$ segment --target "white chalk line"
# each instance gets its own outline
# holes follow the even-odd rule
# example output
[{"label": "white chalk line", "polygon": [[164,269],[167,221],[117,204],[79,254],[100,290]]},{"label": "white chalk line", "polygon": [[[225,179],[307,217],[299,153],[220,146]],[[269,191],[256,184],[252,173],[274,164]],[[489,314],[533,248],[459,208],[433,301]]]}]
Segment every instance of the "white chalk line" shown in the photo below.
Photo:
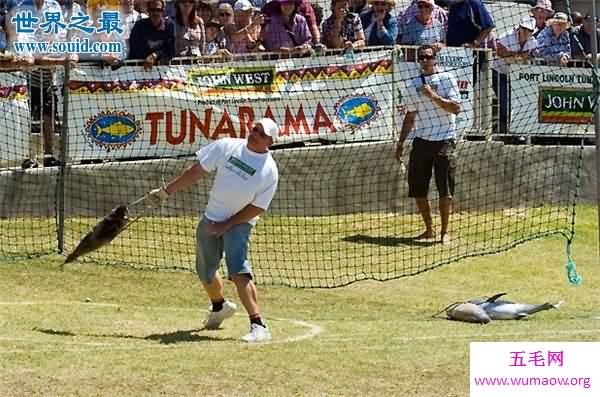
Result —
[{"label": "white chalk line", "polygon": [[[0,302],[0,306],[31,305],[64,305],[71,306],[75,305],[118,308],[124,308],[154,310],[177,311],[193,311],[198,313],[199,309],[195,308],[168,307],[160,306],[124,305],[112,303],[96,302],[64,301],[15,301],[13,302]],[[298,342],[315,337],[323,332],[323,327],[305,321],[293,319],[276,317],[269,317],[269,320],[285,322],[291,323],[300,327],[309,329],[304,333],[296,336],[292,336],[281,339],[276,339],[268,342],[255,344],[248,344],[248,346],[255,346]],[[163,348],[174,347],[178,344],[143,346],[122,346],[122,344],[82,342],[70,342],[62,344],[77,346],[108,347],[112,349],[127,350],[146,349],[159,347]],[[65,349],[42,349],[38,350],[22,349],[4,350],[0,348],[0,351],[7,353],[14,353],[26,351],[33,352],[65,351]],[[47,343],[38,339],[16,338],[0,336],[0,340],[5,341],[15,341],[41,343]],[[237,313],[238,316],[245,316],[245,314]],[[77,349],[73,351],[81,351],[85,349]]]},{"label": "white chalk line", "polygon": [[[388,337],[389,340],[400,342],[423,341],[435,340],[442,339],[446,340],[451,339],[466,339],[481,340],[489,338],[511,337],[528,336],[565,335],[563,336],[582,335],[591,335],[596,334],[600,335],[600,328],[595,329],[571,330],[543,330],[537,331],[529,330],[526,332],[518,332],[496,333],[485,335],[484,330],[478,334],[457,334],[431,335],[408,337]],[[352,342],[362,338],[359,334],[357,337],[349,338],[323,337],[321,339],[328,342]],[[480,325],[479,325],[479,327],[485,327]]]},{"label": "white chalk line", "polygon": [[[200,309],[192,308],[170,307],[157,306],[123,305],[111,303],[86,302],[74,301],[20,301],[18,302],[0,302],[0,305],[42,305],[46,304],[65,305],[86,305],[90,306],[136,308],[162,310],[197,311]],[[585,329],[581,330],[540,330],[538,331],[530,330],[519,332],[495,333],[489,337],[495,338],[506,337],[560,335],[568,336],[573,335],[588,335],[597,333],[600,334],[600,329]],[[280,318],[270,318],[275,321],[289,322],[309,330],[305,333],[300,335],[272,341],[264,344],[249,345],[252,346],[258,346],[268,344],[295,342],[315,337],[323,332],[323,327],[318,325],[299,320]],[[390,340],[401,342],[422,341],[445,339],[472,339],[483,338],[484,335],[478,334],[457,334],[453,335],[446,334],[442,335],[431,335],[408,337],[389,337]],[[97,346],[105,346],[123,350],[136,349],[144,349],[156,347],[166,348],[173,347],[172,345],[156,345],[143,347],[125,346],[107,343],[106,344],[98,343]],[[320,338],[324,341],[331,342],[350,342],[364,339],[362,335],[355,335],[355,337],[343,338],[332,336],[328,337],[324,336]],[[28,341],[30,342],[35,340],[0,337],[0,340]],[[72,345],[86,345],[93,346],[96,344],[80,342]],[[600,316],[590,318],[600,320]],[[53,351],[51,350],[39,350],[42,351]],[[483,326],[479,326],[483,330]]]}]

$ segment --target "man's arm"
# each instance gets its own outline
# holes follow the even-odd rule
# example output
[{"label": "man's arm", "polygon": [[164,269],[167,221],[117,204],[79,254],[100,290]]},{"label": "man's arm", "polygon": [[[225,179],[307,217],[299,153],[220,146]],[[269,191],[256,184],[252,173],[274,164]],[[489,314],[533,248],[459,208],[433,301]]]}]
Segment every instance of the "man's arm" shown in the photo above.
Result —
[{"label": "man's arm", "polygon": [[460,111],[460,104],[451,100],[443,98],[434,91],[428,84],[422,86],[421,91],[424,95],[429,97],[433,102],[444,110],[448,112],[457,115]]},{"label": "man's arm", "polygon": [[473,47],[475,48],[479,48],[480,44],[485,41],[487,37],[491,32],[493,29],[493,27],[489,27],[489,28],[482,30],[476,39],[473,43]]},{"label": "man's arm", "polygon": [[407,112],[404,118],[399,139],[397,144],[395,156],[398,161],[400,161],[402,157],[403,153],[403,146],[406,139],[409,134],[413,128],[417,112],[415,110],[411,112]]},{"label": "man's arm", "polygon": [[234,226],[239,224],[246,223],[257,216],[263,213],[265,210],[259,207],[257,207],[251,204],[248,204],[238,212],[228,219],[222,222],[218,222],[210,224],[207,227],[208,231],[213,233],[218,236],[221,236]]},{"label": "man's arm", "polygon": [[512,51],[511,51],[506,48],[499,40],[497,43],[497,55],[501,57],[511,57],[517,53]]},{"label": "man's arm", "polygon": [[177,191],[188,187],[196,182],[208,172],[197,162],[195,165],[191,166],[178,176],[173,179],[162,187],[154,189],[147,194],[147,199],[150,204],[155,207],[160,207],[168,199],[169,195]]},{"label": "man's arm", "polygon": [[185,189],[198,181],[202,177],[207,174],[203,167],[197,161],[196,164],[188,168],[184,172],[167,183],[164,189],[168,194],[172,194],[181,189]]}]

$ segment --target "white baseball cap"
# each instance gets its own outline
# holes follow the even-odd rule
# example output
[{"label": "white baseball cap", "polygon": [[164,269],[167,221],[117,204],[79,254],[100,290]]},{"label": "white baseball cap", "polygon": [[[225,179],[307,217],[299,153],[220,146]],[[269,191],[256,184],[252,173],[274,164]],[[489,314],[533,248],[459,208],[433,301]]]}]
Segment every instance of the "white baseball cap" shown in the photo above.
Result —
[{"label": "white baseball cap", "polygon": [[535,20],[532,18],[528,16],[524,16],[526,17],[521,18],[519,24],[519,26],[531,31],[534,31],[536,26]]},{"label": "white baseball cap", "polygon": [[[268,118],[263,118],[259,120],[258,119],[257,123],[262,125],[264,133],[274,139],[276,139],[279,135],[280,130],[278,125],[272,119]],[[240,1],[244,1],[242,0],[238,0],[238,2]]]},{"label": "white baseball cap", "polygon": [[245,11],[255,8],[249,0],[237,0],[234,5],[234,11]]}]

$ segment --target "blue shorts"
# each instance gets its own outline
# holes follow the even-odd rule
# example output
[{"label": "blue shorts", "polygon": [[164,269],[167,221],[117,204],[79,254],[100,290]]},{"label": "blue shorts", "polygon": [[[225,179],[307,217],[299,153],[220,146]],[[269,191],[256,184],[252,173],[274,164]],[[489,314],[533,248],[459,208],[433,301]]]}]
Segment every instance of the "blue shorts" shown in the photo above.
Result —
[{"label": "blue shorts", "polygon": [[249,237],[253,226],[248,223],[239,224],[229,229],[223,236],[218,237],[208,232],[207,225],[214,223],[203,216],[197,227],[196,236],[196,268],[198,276],[203,282],[208,283],[212,282],[218,269],[223,253],[225,253],[228,275],[239,274],[248,274],[252,279],[252,271],[251,266],[247,258],[249,243]]}]

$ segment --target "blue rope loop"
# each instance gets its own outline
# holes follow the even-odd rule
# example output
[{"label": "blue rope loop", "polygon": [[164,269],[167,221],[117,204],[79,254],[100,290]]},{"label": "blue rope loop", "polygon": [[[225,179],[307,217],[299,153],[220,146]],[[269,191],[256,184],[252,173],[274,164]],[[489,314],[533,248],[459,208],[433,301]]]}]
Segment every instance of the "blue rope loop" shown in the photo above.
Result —
[{"label": "blue rope loop", "polygon": [[581,285],[583,280],[581,276],[577,272],[576,268],[576,264],[571,255],[571,240],[568,240],[566,249],[567,261],[566,267],[567,273],[568,282],[576,286]]}]

